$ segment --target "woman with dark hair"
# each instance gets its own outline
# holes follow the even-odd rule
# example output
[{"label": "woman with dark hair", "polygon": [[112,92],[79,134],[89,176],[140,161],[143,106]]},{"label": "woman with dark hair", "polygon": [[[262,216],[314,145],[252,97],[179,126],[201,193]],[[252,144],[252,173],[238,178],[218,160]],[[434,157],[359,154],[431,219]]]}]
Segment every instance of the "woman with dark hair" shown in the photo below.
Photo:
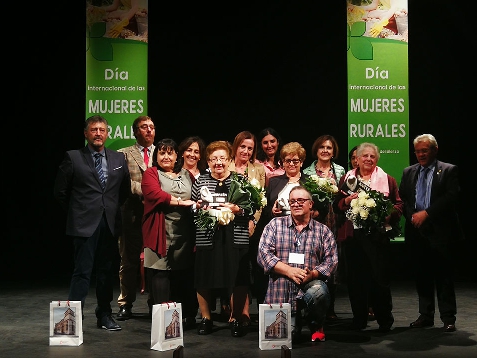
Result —
[{"label": "woman with dark hair", "polygon": [[257,148],[256,161],[264,165],[266,175],[265,186],[268,186],[269,178],[274,176],[281,175],[285,173],[280,161],[280,151],[283,145],[280,135],[272,128],[269,127],[262,130],[257,137]]},{"label": "woman with dark hair", "polygon": [[[339,147],[335,138],[331,135],[321,135],[314,142],[311,149],[312,157],[316,159],[310,166],[304,169],[303,173],[310,175],[316,175],[319,177],[329,179],[333,184],[337,185],[342,177],[345,173],[345,168],[335,162],[339,154]],[[326,225],[332,230],[333,234],[337,237],[339,224],[338,215],[333,212],[333,203],[328,204],[327,215],[319,215],[318,220]],[[336,273],[329,277],[328,284],[331,299],[329,308],[326,316],[328,320],[335,320],[338,318],[334,310],[334,305],[338,278]],[[341,244],[337,242],[339,252]]]},{"label": "woman with dark hair", "polygon": [[207,162],[205,158],[205,152],[206,144],[200,137],[196,136],[191,136],[186,138],[179,144],[178,151],[178,155],[179,165],[187,170],[197,179],[199,175],[205,173],[207,166]]},{"label": "woman with dark hair", "polygon": [[170,301],[181,302],[186,329],[195,325],[195,317],[197,313],[198,305],[193,284],[194,268],[195,227],[191,210],[194,201],[190,200],[192,185],[195,179],[189,171],[182,168],[177,158],[178,148],[177,144],[171,139],[166,138],[157,142],[152,158],[152,166],[144,172],[141,186],[144,199],[144,213],[142,221],[142,228],[144,248],[144,266],[150,269],[151,275],[151,286],[150,290],[152,302],[148,302],[150,306]]}]

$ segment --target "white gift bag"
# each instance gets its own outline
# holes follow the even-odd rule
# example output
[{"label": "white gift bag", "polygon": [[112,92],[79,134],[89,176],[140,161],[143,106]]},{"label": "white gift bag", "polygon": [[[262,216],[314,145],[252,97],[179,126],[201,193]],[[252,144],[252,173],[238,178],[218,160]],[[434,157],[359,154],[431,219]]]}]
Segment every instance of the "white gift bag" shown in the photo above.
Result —
[{"label": "white gift bag", "polygon": [[52,301],[50,304],[50,323],[49,346],[80,346],[83,342],[82,316],[81,301]]},{"label": "white gift bag", "polygon": [[259,304],[259,348],[263,350],[270,350],[281,349],[282,345],[286,345],[290,350],[292,347],[291,310],[291,306],[288,302],[281,304]]},{"label": "white gift bag", "polygon": [[153,305],[152,314],[151,339],[151,349],[162,351],[171,350],[183,345],[182,309],[181,307],[181,303],[171,302]]}]

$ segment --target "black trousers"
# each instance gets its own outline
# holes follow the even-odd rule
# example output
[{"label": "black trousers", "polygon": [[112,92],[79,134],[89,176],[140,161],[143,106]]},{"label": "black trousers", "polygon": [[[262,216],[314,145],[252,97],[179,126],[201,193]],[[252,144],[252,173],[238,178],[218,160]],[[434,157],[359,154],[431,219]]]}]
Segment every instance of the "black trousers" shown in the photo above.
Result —
[{"label": "black trousers", "polygon": [[414,266],[414,270],[416,282],[416,287],[419,299],[419,313],[429,319],[433,321],[436,309],[435,302],[437,295],[437,302],[441,319],[444,324],[455,324],[457,308],[453,273],[455,253],[455,244],[449,241],[444,242],[438,239],[431,231],[427,231],[424,236],[418,229],[413,229],[406,239],[406,246]]},{"label": "black trousers", "polygon": [[183,318],[196,317],[198,310],[198,304],[196,291],[194,287],[194,266],[189,267],[191,268],[180,270],[165,270],[149,269],[149,273],[152,275],[150,292],[153,301],[152,304],[159,304],[173,301],[182,303]]},{"label": "black trousers", "polygon": [[368,235],[361,229],[355,229],[353,237],[346,240],[343,244],[346,245],[345,254],[348,274],[347,281],[350,302],[353,314],[353,323],[361,327],[366,327],[368,318],[368,308],[371,301],[375,316],[379,325],[392,325],[394,321],[392,313],[392,298],[390,286],[389,271],[389,257],[390,243],[388,238],[384,235],[379,233]]},{"label": "black trousers", "polygon": [[114,238],[107,224],[104,214],[99,225],[91,237],[73,237],[74,243],[74,269],[70,284],[70,289],[68,299],[74,301],[81,301],[83,309],[84,308],[85,300],[90,288],[91,277],[94,269],[96,278],[96,292],[97,306],[95,311],[98,318],[111,314],[111,302],[113,299],[113,274],[118,275],[118,268],[114,264],[118,262],[119,252],[117,238]]}]

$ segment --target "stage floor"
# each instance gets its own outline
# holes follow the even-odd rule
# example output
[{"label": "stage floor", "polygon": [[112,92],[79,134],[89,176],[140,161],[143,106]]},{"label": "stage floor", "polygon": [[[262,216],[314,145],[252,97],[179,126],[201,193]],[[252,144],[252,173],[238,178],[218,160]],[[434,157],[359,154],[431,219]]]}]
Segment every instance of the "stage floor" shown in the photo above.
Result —
[{"label": "stage floor", "polygon": [[[336,305],[338,320],[325,326],[326,342],[310,342],[310,332],[304,327],[302,342],[293,344],[290,351],[290,357],[355,357],[450,357],[477,357],[477,284],[473,282],[457,282],[456,287],[458,310],[456,325],[458,331],[446,334],[437,313],[434,327],[422,329],[411,329],[408,325],[418,317],[417,299],[413,282],[400,280],[392,283],[395,324],[389,333],[380,333],[376,322],[372,320],[366,330],[360,332],[350,331],[345,328],[351,321],[351,313],[346,288],[342,285],[338,286]],[[95,302],[95,291],[93,286],[86,301],[85,317],[83,325],[84,343],[77,347],[49,347],[49,301],[65,300],[68,293],[68,280],[63,278],[59,281],[42,281],[33,279],[32,282],[3,283],[0,292],[1,321],[0,330],[0,356],[5,358],[26,357],[173,357],[174,350],[162,352],[150,349],[151,321],[148,316],[147,295],[138,295],[138,299],[133,308],[134,318],[124,322],[117,322],[122,326],[122,331],[110,332],[97,328],[94,314]],[[234,338],[225,322],[215,320],[213,334],[199,337],[195,329],[184,331],[183,358],[200,357],[229,358],[240,357],[281,357],[281,350],[260,350],[258,343],[258,323],[252,323],[244,337]],[[251,306],[252,319],[257,317],[257,309],[255,299]],[[119,292],[114,292],[114,304]],[[115,303],[113,313],[118,311]]]}]

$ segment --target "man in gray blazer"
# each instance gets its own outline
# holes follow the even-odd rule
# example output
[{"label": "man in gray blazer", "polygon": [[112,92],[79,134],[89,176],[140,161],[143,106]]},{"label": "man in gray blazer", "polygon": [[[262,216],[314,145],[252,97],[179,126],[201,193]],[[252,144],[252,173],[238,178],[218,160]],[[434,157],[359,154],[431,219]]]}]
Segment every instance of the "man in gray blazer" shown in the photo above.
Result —
[{"label": "man in gray blazer", "polygon": [[139,116],[133,122],[132,126],[134,135],[136,139],[136,143],[131,146],[119,149],[125,156],[129,170],[131,179],[131,191],[130,195],[125,203],[121,208],[123,228],[119,241],[119,245],[121,260],[119,272],[120,286],[120,294],[118,298],[119,310],[116,317],[118,321],[126,320],[132,317],[132,306],[136,299],[136,293],[138,285],[138,272],[140,268],[140,257],[143,250],[142,227],[142,219],[144,212],[143,196],[141,186],[142,177],[145,170],[152,165],[153,160],[152,155],[154,151],[155,126],[152,120],[149,116]]},{"label": "man in gray blazer", "polygon": [[404,169],[399,189],[399,193],[405,205],[404,214],[406,219],[405,228],[405,242],[413,264],[419,301],[419,311],[420,317],[409,325],[413,328],[422,328],[434,325],[435,303],[435,291],[441,320],[444,324],[444,331],[449,332],[455,331],[456,311],[456,300],[454,284],[453,271],[456,250],[462,248],[455,243],[463,238],[463,232],[460,225],[456,207],[460,190],[457,166],[437,160],[438,143],[432,134],[423,134],[416,137],[413,141],[416,156],[418,163]]},{"label": "man in gray blazer", "polygon": [[120,206],[124,203],[130,192],[130,174],[123,154],[104,147],[108,134],[108,120],[98,115],[89,117],[85,122],[84,133],[87,144],[83,149],[67,151],[64,158],[59,167],[54,186],[54,196],[67,213],[66,226],[66,235],[73,239],[74,247],[74,266],[68,299],[72,301],[81,301],[83,310],[86,297],[89,291],[92,272],[95,268],[97,306],[95,310],[98,328],[114,331],[122,329],[111,316],[111,302],[113,298],[113,285],[115,272],[113,265],[118,256],[118,238],[120,234],[121,224]]}]

